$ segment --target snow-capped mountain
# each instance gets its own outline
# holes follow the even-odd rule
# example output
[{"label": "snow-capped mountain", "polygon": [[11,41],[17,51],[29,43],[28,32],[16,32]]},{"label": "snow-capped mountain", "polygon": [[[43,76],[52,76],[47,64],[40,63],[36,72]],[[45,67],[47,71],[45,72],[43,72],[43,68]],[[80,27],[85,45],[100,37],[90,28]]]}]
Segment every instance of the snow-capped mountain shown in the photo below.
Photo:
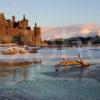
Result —
[{"label": "snow-capped mountain", "polygon": [[100,36],[100,25],[92,24],[84,24],[82,25],[76,25],[66,26],[51,28],[42,28],[42,32],[43,36],[42,34],[43,39],[48,39],[46,40],[50,39],[63,38],[67,38],[80,36],[85,37],[95,37],[96,35]]}]

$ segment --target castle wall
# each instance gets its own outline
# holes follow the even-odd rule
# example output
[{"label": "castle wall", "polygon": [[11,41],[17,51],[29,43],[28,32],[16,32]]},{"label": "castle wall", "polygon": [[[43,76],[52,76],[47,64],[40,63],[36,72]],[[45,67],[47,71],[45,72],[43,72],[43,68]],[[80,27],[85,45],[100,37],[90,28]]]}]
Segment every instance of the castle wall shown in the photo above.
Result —
[{"label": "castle wall", "polygon": [[25,17],[25,15],[24,15],[22,20],[17,22],[15,20],[15,16],[12,16],[12,19],[10,19],[6,20],[4,16],[4,14],[0,14],[0,35],[8,35],[13,37],[14,36],[18,36],[19,34],[23,34],[24,37],[26,41],[34,42],[32,43],[35,44],[41,44],[42,39],[41,38],[41,28],[36,26],[38,25],[35,23],[35,25],[34,30],[30,30],[32,29],[28,26],[28,21]]},{"label": "castle wall", "polygon": [[22,34],[32,34],[30,35],[34,34],[34,32],[30,30],[20,29],[14,28],[10,28],[8,29],[7,30],[7,34],[13,36],[15,36],[19,34],[19,33]]},{"label": "castle wall", "polygon": [[5,34],[5,30],[1,29],[0,30],[0,36],[6,35]]}]

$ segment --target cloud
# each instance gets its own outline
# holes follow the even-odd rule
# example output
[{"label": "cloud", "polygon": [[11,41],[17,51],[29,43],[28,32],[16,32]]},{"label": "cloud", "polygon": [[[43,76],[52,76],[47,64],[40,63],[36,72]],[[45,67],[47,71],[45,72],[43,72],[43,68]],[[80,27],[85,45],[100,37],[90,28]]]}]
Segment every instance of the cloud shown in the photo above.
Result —
[{"label": "cloud", "polygon": [[84,29],[79,33],[83,34],[87,34],[91,32],[91,30],[85,29]]},{"label": "cloud", "polygon": [[88,35],[93,34],[94,34],[94,33],[100,36],[100,25],[92,24],[82,24],[80,25],[75,25],[67,26],[52,28],[42,28],[43,39],[47,39],[62,38],[67,38],[75,36],[84,36],[90,34]]}]

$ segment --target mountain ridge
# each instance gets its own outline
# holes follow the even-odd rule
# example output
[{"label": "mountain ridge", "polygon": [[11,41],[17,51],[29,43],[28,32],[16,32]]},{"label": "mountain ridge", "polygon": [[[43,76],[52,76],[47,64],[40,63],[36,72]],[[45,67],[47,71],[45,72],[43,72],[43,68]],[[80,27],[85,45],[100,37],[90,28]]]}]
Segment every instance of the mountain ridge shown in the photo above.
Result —
[{"label": "mountain ridge", "polygon": [[92,36],[90,37],[80,37],[82,36],[76,37],[72,37],[67,39],[63,38],[56,39],[52,40],[50,40],[44,41],[47,42],[48,45],[55,45],[59,46],[57,45],[71,46],[85,45],[91,44],[95,45],[99,45],[100,43],[100,36],[97,35],[93,37]]}]

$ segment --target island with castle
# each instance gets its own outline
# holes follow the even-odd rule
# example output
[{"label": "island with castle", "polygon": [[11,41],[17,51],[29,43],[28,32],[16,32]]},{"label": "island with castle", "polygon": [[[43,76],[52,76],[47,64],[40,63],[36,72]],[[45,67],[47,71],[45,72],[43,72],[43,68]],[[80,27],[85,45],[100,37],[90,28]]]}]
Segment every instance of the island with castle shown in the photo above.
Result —
[{"label": "island with castle", "polygon": [[35,27],[32,29],[31,30],[31,26],[30,28],[28,21],[29,23],[28,19],[25,18],[25,15],[23,15],[23,19],[19,21],[16,21],[16,17],[14,16],[12,16],[12,19],[6,19],[4,15],[4,13],[0,13],[0,44],[8,44],[13,43],[21,45],[25,44],[31,46],[39,46],[43,44],[41,34],[41,28],[37,26],[37,23],[35,23]]}]

